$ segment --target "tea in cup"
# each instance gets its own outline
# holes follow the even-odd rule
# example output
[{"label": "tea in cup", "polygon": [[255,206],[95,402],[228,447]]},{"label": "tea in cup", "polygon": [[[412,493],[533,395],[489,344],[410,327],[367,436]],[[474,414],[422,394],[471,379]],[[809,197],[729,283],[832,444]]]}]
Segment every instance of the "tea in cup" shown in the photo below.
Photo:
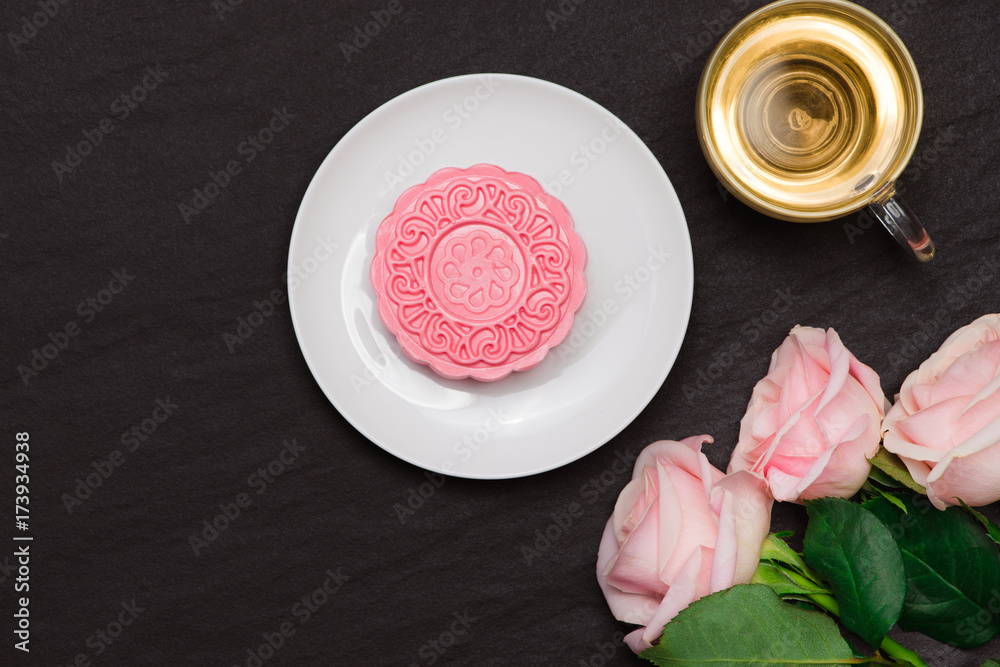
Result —
[{"label": "tea in cup", "polygon": [[934,245],[920,223],[895,193],[895,183],[915,150],[921,127],[923,106],[921,86],[914,62],[898,36],[877,16],[856,4],[842,0],[782,0],[763,7],[742,20],[724,37],[708,60],[700,82],[697,107],[698,134],[704,154],[717,177],[734,196],[765,215],[796,222],[820,222],[840,217],[867,206],[901,244],[923,262],[934,257]]}]

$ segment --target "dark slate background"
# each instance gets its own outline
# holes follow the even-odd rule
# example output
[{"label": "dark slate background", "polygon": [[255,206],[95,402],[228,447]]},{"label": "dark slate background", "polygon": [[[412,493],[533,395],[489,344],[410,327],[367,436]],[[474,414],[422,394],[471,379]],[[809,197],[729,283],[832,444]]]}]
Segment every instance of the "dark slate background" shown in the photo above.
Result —
[{"label": "dark slate background", "polygon": [[[692,109],[700,69],[721,32],[762,2],[743,0],[472,2],[400,0],[387,26],[348,59],[340,47],[390,4],[384,1],[183,0],[166,2],[7,0],[0,11],[0,271],[0,378],[2,535],[0,589],[3,651],[13,643],[12,524],[14,433],[31,432],[31,653],[8,665],[100,665],[244,665],[268,634],[295,627],[267,665],[619,665],[642,664],[617,641],[628,628],[612,619],[594,579],[594,561],[602,528],[626,479],[611,470],[616,457],[658,439],[714,433],[711,461],[724,468],[753,385],[766,371],[769,355],[795,323],[836,328],[853,353],[880,372],[887,394],[956,327],[1000,308],[997,146],[1000,141],[996,6],[987,0],[927,2],[864,1],[899,32],[922,72],[926,109],[921,144],[901,186],[938,243],[940,256],[927,266],[910,261],[885,232],[854,217],[815,226],[772,221],[723,196],[699,151]],[[695,257],[695,300],[688,333],[675,368],[648,408],[612,442],[576,463],[536,477],[494,483],[449,478],[404,522],[393,509],[429,479],[360,436],[326,400],[303,363],[285,302],[232,353],[222,338],[282,283],[294,215],[314,171],[343,134],[380,104],[422,83],[469,72],[510,72],[555,81],[598,101],[634,129],[662,163],[686,211]],[[268,124],[275,108],[293,115],[284,131],[200,213],[185,222],[178,208],[235,156],[238,144]],[[573,501],[584,513],[529,566],[519,550]],[[188,539],[243,492],[252,504],[195,557]],[[913,637],[931,665],[977,665],[1000,645],[966,653]],[[62,498],[118,449],[123,463],[69,513]],[[76,333],[43,371],[24,382],[16,369],[67,326]],[[122,434],[152,416],[158,399],[178,406],[134,452],[121,443]],[[247,479],[292,440],[302,447],[293,466],[263,485]],[[71,170],[52,166],[106,118],[112,131]],[[350,578],[305,620],[298,601],[324,584],[327,570]],[[142,83],[148,67],[166,74],[126,118],[116,99]],[[802,529],[802,509],[776,508],[774,527]],[[102,293],[117,270],[134,276],[118,294]],[[55,14],[34,31],[23,27],[44,5]],[[463,634],[442,653],[433,644],[454,626]],[[790,289],[792,306],[778,314],[772,304]]]}]

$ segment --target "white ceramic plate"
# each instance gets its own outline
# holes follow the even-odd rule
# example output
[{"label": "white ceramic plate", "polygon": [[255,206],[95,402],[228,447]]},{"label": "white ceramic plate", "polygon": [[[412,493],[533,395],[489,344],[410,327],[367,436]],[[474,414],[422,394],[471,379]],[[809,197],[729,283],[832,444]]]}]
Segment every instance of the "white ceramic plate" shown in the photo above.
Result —
[{"label": "white ceramic plate", "polygon": [[[459,76],[418,87],[379,107],[349,132],[326,157],[305,194],[292,233],[289,256],[289,295],[292,320],[304,357],[328,400],[365,436],[395,456],[432,471],[470,478],[507,478],[535,474],[567,464],[598,448],[626,427],[650,401],[667,376],[682,343],[692,303],[693,265],[687,226],[677,196],[659,164],[639,138],[607,110],[579,94],[552,83],[526,77],[496,74]],[[483,162],[531,175],[567,206],[588,249],[587,296],[569,337],[534,368],[492,383],[446,380],[406,358],[379,318],[369,277],[376,229],[405,188],[421,183],[440,167],[466,167]]]}]

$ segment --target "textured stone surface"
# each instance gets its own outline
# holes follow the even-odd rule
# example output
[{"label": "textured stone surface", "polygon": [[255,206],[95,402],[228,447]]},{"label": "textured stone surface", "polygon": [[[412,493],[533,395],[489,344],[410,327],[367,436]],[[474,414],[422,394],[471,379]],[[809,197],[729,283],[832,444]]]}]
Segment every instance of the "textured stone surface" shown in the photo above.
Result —
[{"label": "textured stone surface", "polygon": [[[75,1],[38,20],[39,2],[18,0],[0,8],[0,272],[1,502],[12,506],[14,432],[31,432],[32,653],[23,664],[69,665],[82,653],[96,665],[243,665],[267,638],[281,646],[265,665],[421,665],[642,664],[616,641],[627,628],[611,618],[592,572],[601,533],[626,478],[617,462],[653,440],[711,433],[710,460],[724,469],[754,383],[766,372],[770,354],[793,325],[834,326],[857,357],[877,370],[889,395],[953,329],[1000,307],[1000,191],[996,163],[1000,16],[991,2],[863,2],[897,28],[922,73],[927,112],[914,166],[902,179],[906,197],[938,243],[939,257],[923,267],[910,260],[886,233],[859,216],[811,226],[773,221],[721,195],[695,137],[694,98],[701,66],[723,30],[761,3],[737,1],[535,2],[282,2],[187,0],[166,3]],[[288,313],[284,276],[290,231],[302,196],[321,160],[347,131],[378,105],[415,86],[447,76],[478,71],[513,72],[551,80],[585,94],[611,110],[643,138],[674,183],[688,219],[695,257],[695,299],[688,335],[672,373],[647,409],[608,445],[570,466],[535,477],[498,483],[436,478],[388,455],[356,432],[324,398],[301,357]],[[934,666],[978,665],[1000,647],[957,652],[914,637]],[[112,473],[69,513],[62,497],[110,465]],[[3,651],[11,649],[11,577],[0,582]],[[520,545],[533,545],[557,519],[568,526],[528,565]],[[802,508],[781,506],[775,510],[774,526],[802,531]],[[17,369],[50,342],[43,370],[24,383]],[[135,617],[109,645],[96,633]],[[99,138],[89,155],[70,156],[68,148]],[[208,543],[204,521],[227,527]],[[195,556],[191,536],[207,540]]]}]

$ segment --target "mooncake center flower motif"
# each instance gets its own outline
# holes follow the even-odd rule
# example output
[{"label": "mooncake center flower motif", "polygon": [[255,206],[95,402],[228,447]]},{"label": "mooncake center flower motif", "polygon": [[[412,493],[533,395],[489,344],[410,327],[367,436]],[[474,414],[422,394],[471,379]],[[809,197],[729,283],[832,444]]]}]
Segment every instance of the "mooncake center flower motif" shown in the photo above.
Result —
[{"label": "mooncake center flower motif", "polygon": [[440,245],[432,260],[435,275],[440,281],[443,306],[458,316],[473,318],[484,315],[501,315],[521,293],[520,279],[523,273],[523,258],[507,236],[498,231],[489,232],[479,227],[466,234],[460,232],[453,235]]}]

